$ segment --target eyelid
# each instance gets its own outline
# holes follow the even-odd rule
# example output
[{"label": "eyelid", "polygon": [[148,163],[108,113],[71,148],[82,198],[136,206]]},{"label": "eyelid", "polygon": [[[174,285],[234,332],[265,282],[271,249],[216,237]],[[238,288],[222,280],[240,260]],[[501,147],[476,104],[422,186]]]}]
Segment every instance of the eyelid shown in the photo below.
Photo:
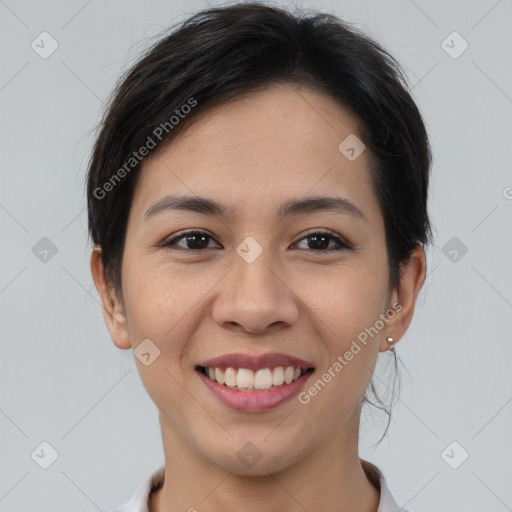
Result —
[{"label": "eyelid", "polygon": [[[323,250],[315,251],[311,249],[303,249],[311,252],[324,253],[328,253],[337,250],[345,249],[349,250],[353,249],[353,245],[344,237],[331,230],[324,228],[312,228],[300,235],[300,237],[291,245],[294,246],[308,237],[314,235],[324,235],[328,236],[335,241],[338,246],[327,250]],[[165,248],[169,248],[176,243],[188,235],[205,235],[219,245],[214,236],[208,232],[201,228],[191,228],[178,232],[167,238],[157,246]],[[206,250],[209,248],[199,249],[193,249],[179,248],[175,250],[183,250],[189,252],[196,252],[198,253]]]},{"label": "eyelid", "polygon": [[[170,236],[165,238],[162,242],[158,244],[159,247],[163,247],[165,248],[170,245],[174,242],[178,240],[182,239],[188,235],[205,235],[212,239],[219,245],[222,245],[217,242],[215,237],[208,232],[201,228],[188,228],[188,229],[178,232]],[[202,250],[197,250],[194,252],[199,252]]]},{"label": "eyelid", "polygon": [[[353,245],[344,237],[333,231],[325,228],[312,228],[301,235],[296,242],[292,243],[295,245],[299,242],[308,237],[316,234],[320,235],[324,235],[328,236],[336,241],[336,243],[340,245],[342,249],[353,249]],[[328,250],[321,251],[317,251],[309,250],[312,252],[316,252],[320,253],[324,252],[330,252],[336,249],[336,248]]]}]

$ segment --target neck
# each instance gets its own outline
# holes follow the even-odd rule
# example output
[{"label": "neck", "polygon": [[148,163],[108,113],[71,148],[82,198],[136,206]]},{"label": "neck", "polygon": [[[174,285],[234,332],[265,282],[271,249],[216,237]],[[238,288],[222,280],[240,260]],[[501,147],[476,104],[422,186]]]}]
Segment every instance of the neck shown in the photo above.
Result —
[{"label": "neck", "polygon": [[195,451],[179,437],[169,424],[160,417],[165,456],[165,481],[161,488],[151,494],[148,512],[179,512],[188,511],[215,512],[220,510],[224,512],[274,510],[282,512],[303,512],[307,510],[326,510],[340,512],[349,512],[356,510],[363,512],[377,512],[381,493],[368,479],[358,455],[358,435],[348,435],[345,429],[304,458],[280,471],[258,476],[233,474],[225,470]]}]

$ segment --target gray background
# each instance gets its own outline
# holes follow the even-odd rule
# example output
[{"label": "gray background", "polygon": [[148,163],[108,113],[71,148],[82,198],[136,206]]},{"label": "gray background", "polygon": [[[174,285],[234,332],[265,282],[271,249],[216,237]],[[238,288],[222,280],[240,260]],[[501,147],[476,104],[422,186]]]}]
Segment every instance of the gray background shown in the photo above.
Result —
[{"label": "gray background", "polygon": [[[95,126],[116,79],[163,28],[208,5],[202,1],[30,1],[0,0],[1,67],[0,72],[0,133],[1,149],[0,224],[2,243],[0,254],[0,511],[107,511],[128,499],[145,476],[164,461],[156,408],[146,393],[137,374],[132,352],[116,349],[108,335],[90,273],[83,182]],[[434,152],[430,210],[436,230],[436,246],[428,252],[429,275],[420,296],[413,323],[396,349],[406,368],[401,366],[402,388],[388,437],[376,448],[387,418],[376,414],[365,415],[360,444],[361,456],[378,464],[398,502],[415,512],[481,511],[494,512],[512,510],[512,413],[511,358],[512,280],[511,263],[512,175],[510,163],[512,96],[512,4],[511,0],[453,1],[336,1],[306,1],[301,4],[339,14],[379,40],[402,63],[428,127]],[[59,43],[56,51],[44,60],[30,45],[45,30]],[[46,440],[59,456],[46,470],[31,455]],[[58,252],[41,255],[43,236],[51,240]],[[441,43],[456,30],[470,46],[456,58],[463,41],[452,37]],[[378,370],[384,376],[388,367],[385,354]],[[464,449],[470,456],[455,470],[463,459]]]}]

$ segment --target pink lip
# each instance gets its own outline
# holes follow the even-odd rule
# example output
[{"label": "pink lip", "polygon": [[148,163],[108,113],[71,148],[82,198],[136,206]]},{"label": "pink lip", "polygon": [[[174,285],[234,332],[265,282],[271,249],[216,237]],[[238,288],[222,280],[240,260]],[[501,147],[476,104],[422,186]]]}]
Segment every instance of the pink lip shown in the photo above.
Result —
[{"label": "pink lip", "polygon": [[214,368],[216,367],[223,368],[231,367],[236,368],[245,368],[255,370],[266,368],[284,367],[291,366],[295,368],[300,368],[306,370],[315,366],[311,363],[295,357],[280,353],[270,353],[259,355],[252,355],[240,353],[233,353],[220,356],[199,363],[200,366]]},{"label": "pink lip", "polygon": [[197,373],[207,387],[220,402],[229,407],[236,410],[246,412],[258,412],[270,409],[278,406],[298,394],[313,372],[308,372],[290,384],[285,384],[272,390],[264,391],[242,391],[225,386],[213,381],[198,369]]}]

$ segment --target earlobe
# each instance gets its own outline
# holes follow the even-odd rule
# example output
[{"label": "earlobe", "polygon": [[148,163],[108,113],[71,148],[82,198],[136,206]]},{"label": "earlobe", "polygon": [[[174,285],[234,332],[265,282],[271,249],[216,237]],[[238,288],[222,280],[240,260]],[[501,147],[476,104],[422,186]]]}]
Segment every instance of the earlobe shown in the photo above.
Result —
[{"label": "earlobe", "polygon": [[92,251],[90,263],[92,276],[97,290],[101,300],[104,320],[112,340],[119,348],[126,349],[131,348],[131,343],[127,329],[126,316],[124,306],[112,287],[107,282],[104,269],[100,247],[96,246]]},{"label": "earlobe", "polygon": [[426,268],[425,253],[423,247],[418,244],[413,251],[409,260],[406,265],[401,281],[401,285],[398,295],[398,299],[403,306],[401,321],[404,333],[408,328],[412,319],[413,314],[417,297],[423,285],[426,274]]},{"label": "earlobe", "polygon": [[424,249],[419,243],[414,249],[408,261],[403,268],[401,276],[399,289],[393,293],[393,299],[392,304],[400,303],[400,310],[396,312],[397,317],[396,320],[389,324],[390,328],[386,331],[380,344],[379,350],[382,352],[386,351],[391,347],[386,338],[393,337],[393,347],[402,338],[411,323],[415,307],[416,300],[425,280],[426,272],[426,261]]}]

